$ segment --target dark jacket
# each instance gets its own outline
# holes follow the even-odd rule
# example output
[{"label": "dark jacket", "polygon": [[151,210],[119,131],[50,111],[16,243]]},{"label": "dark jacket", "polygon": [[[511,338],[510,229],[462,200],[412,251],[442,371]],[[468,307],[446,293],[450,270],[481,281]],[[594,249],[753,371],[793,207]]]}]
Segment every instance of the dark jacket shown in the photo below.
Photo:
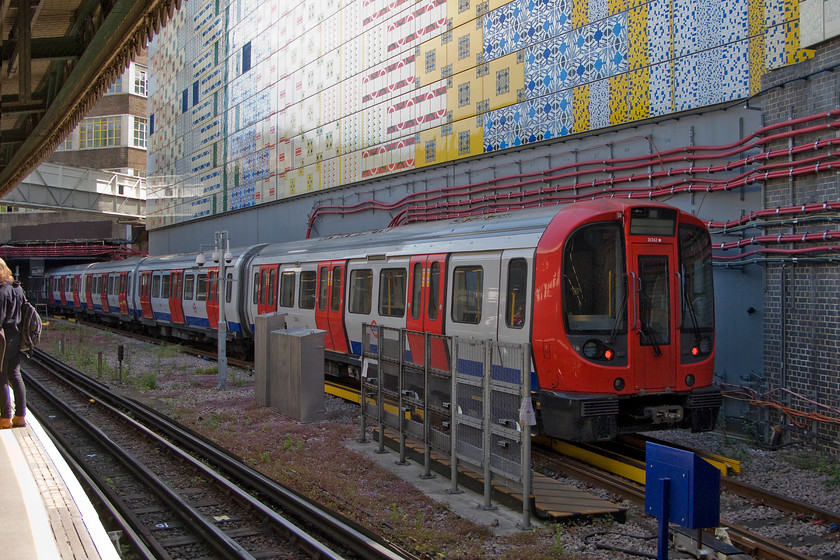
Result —
[{"label": "dark jacket", "polygon": [[19,282],[16,281],[11,283],[6,283],[0,284],[0,322],[8,340],[9,335],[13,333],[19,333],[19,326],[22,319],[22,308],[23,304],[26,300],[26,296]]}]

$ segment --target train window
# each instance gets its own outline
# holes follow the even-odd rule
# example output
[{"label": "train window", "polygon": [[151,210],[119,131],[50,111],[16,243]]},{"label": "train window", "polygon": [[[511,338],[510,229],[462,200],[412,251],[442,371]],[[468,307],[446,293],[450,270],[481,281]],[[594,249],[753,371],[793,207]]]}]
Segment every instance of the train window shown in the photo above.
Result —
[{"label": "train window", "polygon": [[452,318],[454,322],[474,324],[478,324],[481,319],[481,315],[483,284],[483,268],[479,266],[456,267],[454,271]]},{"label": "train window", "polygon": [[253,294],[252,302],[255,306],[259,303],[260,283],[260,275],[259,271],[254,272],[253,289]]},{"label": "train window", "polygon": [[272,268],[269,272],[268,286],[267,303],[272,309],[275,305],[276,295],[276,278],[277,272],[276,268]]},{"label": "train window", "polygon": [[333,312],[338,312],[340,309],[342,289],[342,270],[340,266],[333,267],[332,276],[331,310]]},{"label": "train window", "polygon": [[621,224],[609,222],[586,226],[572,233],[566,244],[563,263],[563,302],[567,328],[573,334],[625,332],[626,326],[625,264],[625,256]]},{"label": "train window", "polygon": [[423,264],[419,262],[414,264],[412,272],[412,291],[411,314],[412,319],[417,319],[420,317],[422,305],[422,291],[423,283],[422,279],[423,275]]},{"label": "train window", "polygon": [[437,320],[439,311],[440,275],[441,266],[437,261],[431,264],[429,283],[428,319],[433,321]]},{"label": "train window", "polygon": [[318,304],[318,310],[326,310],[326,306],[329,284],[328,280],[329,272],[329,268],[325,266],[319,269],[319,281]]},{"label": "train window", "polygon": [[194,300],[195,279],[194,275],[190,274],[185,276],[184,281],[184,289],[183,300]]},{"label": "train window", "polygon": [[148,274],[141,274],[139,281],[139,286],[140,296],[144,297],[149,295],[150,282],[150,278]]},{"label": "train window", "polygon": [[349,279],[350,289],[348,309],[350,313],[365,314],[370,314],[372,301],[373,273],[371,269],[351,270]]},{"label": "train window", "polygon": [[109,275],[108,280],[108,294],[113,296],[116,292],[115,291],[115,280],[116,280],[115,276],[111,275]]},{"label": "train window", "polygon": [[682,329],[714,329],[712,253],[711,239],[707,232],[701,228],[695,226],[681,225],[679,229],[681,268],[682,272]]},{"label": "train window", "polygon": [[525,323],[526,315],[527,279],[527,266],[526,259],[512,259],[508,266],[507,290],[506,321],[507,326],[511,328],[523,328]]},{"label": "train window", "polygon": [[288,272],[282,272],[280,279],[280,286],[279,305],[282,307],[294,307],[295,276],[295,272],[290,271]]},{"label": "train window", "polygon": [[161,275],[154,275],[152,282],[152,298],[160,298],[161,282]]},{"label": "train window", "polygon": [[383,269],[380,273],[379,314],[383,316],[400,317],[404,316],[405,311],[407,271],[400,267],[399,269]]},{"label": "train window", "polygon": [[259,292],[259,305],[265,305],[266,301],[266,295],[268,288],[268,270],[263,268],[260,272]]},{"label": "train window", "polygon": [[300,282],[299,305],[301,309],[314,309],[315,305],[316,275],[316,271],[302,271],[300,275]]},{"label": "train window", "polygon": [[667,256],[653,255],[638,256],[639,282],[641,287],[639,295],[639,318],[641,325],[641,344],[656,347],[660,344],[670,344],[670,325],[669,260]]},{"label": "train window", "polygon": [[226,303],[231,303],[232,298],[233,284],[233,273],[226,273],[225,294],[225,299]]},{"label": "train window", "polygon": [[201,301],[206,301],[207,295],[208,278],[207,274],[199,274],[197,278],[196,289],[196,300]]},{"label": "train window", "polygon": [[170,295],[171,282],[171,278],[169,274],[162,275],[161,288],[161,293],[160,297],[163,299],[169,299]]}]

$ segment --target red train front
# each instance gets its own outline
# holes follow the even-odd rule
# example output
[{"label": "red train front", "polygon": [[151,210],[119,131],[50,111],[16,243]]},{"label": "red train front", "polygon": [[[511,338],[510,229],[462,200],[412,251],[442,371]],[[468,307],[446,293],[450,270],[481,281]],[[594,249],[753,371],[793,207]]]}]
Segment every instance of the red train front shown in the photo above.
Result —
[{"label": "red train front", "polygon": [[722,399],[719,389],[713,385],[714,323],[711,240],[701,221],[674,208],[656,204],[606,200],[569,206],[553,220],[540,240],[535,259],[534,320],[532,338],[534,360],[540,385],[539,406],[542,432],[571,440],[606,440],[625,432],[680,427],[696,431],[713,430]]}]

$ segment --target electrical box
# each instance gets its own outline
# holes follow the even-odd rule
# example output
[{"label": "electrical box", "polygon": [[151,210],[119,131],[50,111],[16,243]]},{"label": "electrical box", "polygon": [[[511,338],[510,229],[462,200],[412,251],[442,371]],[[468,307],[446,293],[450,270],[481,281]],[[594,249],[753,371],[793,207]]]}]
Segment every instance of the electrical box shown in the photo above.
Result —
[{"label": "electrical box", "polygon": [[255,319],[254,348],[254,377],[255,381],[254,392],[254,401],[263,406],[270,406],[271,385],[271,377],[269,373],[270,354],[271,350],[269,342],[270,333],[275,330],[285,328],[286,313],[259,314]]},{"label": "electrical box", "polygon": [[[709,463],[694,453],[648,442],[646,448],[646,479],[645,512],[655,517],[660,510],[664,499],[668,499],[669,522],[691,529],[714,527],[719,526],[720,498],[720,471]],[[663,485],[658,482],[666,478],[670,481],[668,497],[663,495]]]},{"label": "electrical box", "polygon": [[303,422],[311,422],[323,420],[325,416],[324,368],[325,369],[324,355],[326,331],[315,329],[285,329],[272,331],[269,338],[270,352],[270,405],[272,409]]}]

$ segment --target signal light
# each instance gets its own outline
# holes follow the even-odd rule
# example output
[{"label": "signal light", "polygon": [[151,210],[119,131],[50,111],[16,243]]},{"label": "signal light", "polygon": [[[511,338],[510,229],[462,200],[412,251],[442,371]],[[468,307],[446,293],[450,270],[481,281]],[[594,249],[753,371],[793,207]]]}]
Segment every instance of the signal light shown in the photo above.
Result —
[{"label": "signal light", "polygon": [[700,350],[697,346],[693,346],[691,350],[691,355],[696,357],[700,355]]},{"label": "signal light", "polygon": [[607,348],[604,352],[604,358],[607,360],[612,360],[614,357],[614,353],[611,349]]}]

